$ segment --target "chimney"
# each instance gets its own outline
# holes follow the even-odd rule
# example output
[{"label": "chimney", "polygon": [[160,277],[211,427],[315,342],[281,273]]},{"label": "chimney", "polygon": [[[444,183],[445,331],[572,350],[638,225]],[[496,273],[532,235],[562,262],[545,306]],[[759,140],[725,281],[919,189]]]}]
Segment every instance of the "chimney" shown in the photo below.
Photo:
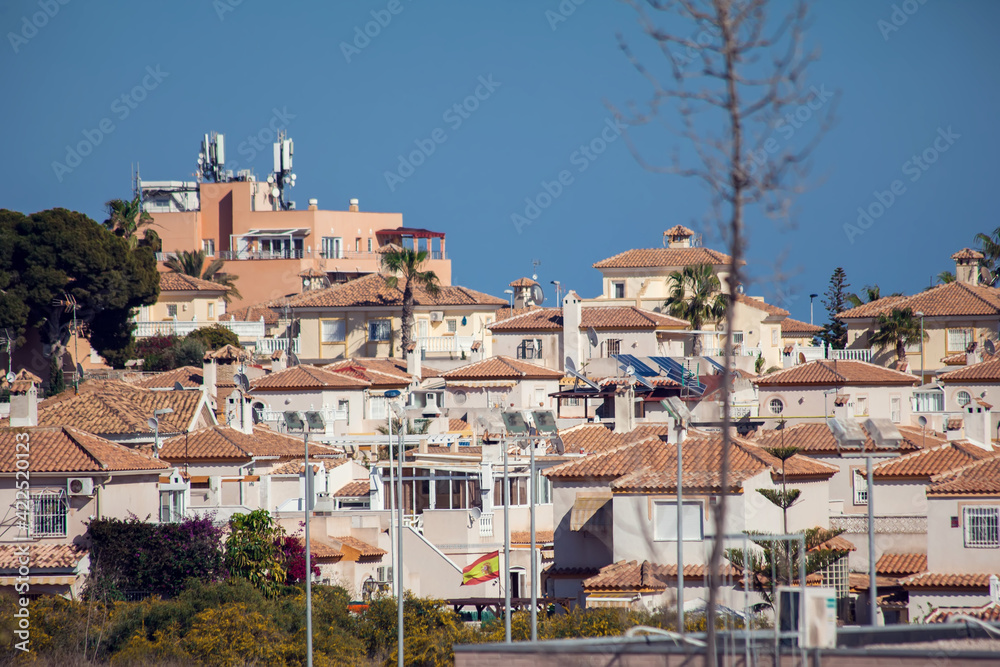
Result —
[{"label": "chimney", "polygon": [[37,387],[41,383],[41,379],[22,368],[10,386],[11,395],[10,402],[10,417],[9,422],[11,427],[33,427],[38,425],[37,406],[38,408]]},{"label": "chimney", "polygon": [[207,352],[204,357],[203,362],[203,389],[210,398],[214,399],[216,394],[217,376],[217,369],[214,358],[211,356],[211,352]]},{"label": "chimney", "polygon": [[349,212],[359,212],[359,200],[355,198],[352,199],[350,199],[349,206]]},{"label": "chimney", "polygon": [[308,200],[308,210],[313,211],[318,211],[318,199],[312,198]]},{"label": "chimney", "polygon": [[563,299],[562,307],[563,317],[563,349],[565,356],[564,367],[572,366],[574,370],[579,370],[582,359],[581,333],[580,329],[582,321],[582,300],[575,291],[570,290]]},{"label": "chimney", "polygon": [[287,353],[283,350],[279,349],[272,353],[271,358],[271,374],[281,372],[287,368]]},{"label": "chimney", "polygon": [[981,252],[968,248],[964,248],[950,257],[956,262],[955,278],[957,282],[975,285],[979,284],[980,276],[980,265],[985,256]]},{"label": "chimney", "polygon": [[450,443],[449,448],[450,453],[460,453],[460,445],[459,440],[455,439]]},{"label": "chimney", "polygon": [[966,439],[988,451],[993,451],[991,433],[991,410],[992,406],[981,399],[975,398],[964,407],[964,427]]},{"label": "chimney", "polygon": [[1000,577],[994,574],[989,577],[989,587],[990,599],[993,604],[1000,604]]},{"label": "chimney", "polygon": [[429,454],[429,444],[427,438],[422,438],[424,439],[420,439],[418,446],[418,454]]},{"label": "chimney", "polygon": [[853,417],[850,410],[850,396],[846,394],[835,394],[833,397],[833,407],[832,411],[834,418],[841,420],[846,420]]},{"label": "chimney", "polygon": [[422,366],[421,362],[422,350],[416,348],[418,347],[412,342],[408,348],[406,360],[407,364],[407,373],[412,376],[415,381],[421,380]]},{"label": "chimney", "polygon": [[967,350],[966,355],[966,365],[969,366],[979,363],[982,359],[978,344],[977,342],[973,341]]},{"label": "chimney", "polygon": [[253,429],[252,408],[250,402],[249,396],[244,395],[241,389],[237,388],[230,393],[226,400],[226,409],[225,413],[227,421],[227,425],[231,428],[247,435],[252,435]]},{"label": "chimney", "polygon": [[614,426],[613,433],[620,434],[624,434],[632,432],[635,427],[635,398],[634,389],[630,386],[617,388],[614,395]]}]

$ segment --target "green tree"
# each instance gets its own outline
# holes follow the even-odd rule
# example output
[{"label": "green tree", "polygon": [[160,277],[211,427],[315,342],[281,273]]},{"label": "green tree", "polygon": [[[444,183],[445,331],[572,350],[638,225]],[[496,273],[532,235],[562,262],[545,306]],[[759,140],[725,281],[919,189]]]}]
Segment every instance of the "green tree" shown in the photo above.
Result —
[{"label": "green tree", "polygon": [[14,211],[0,210],[0,291],[0,325],[22,338],[30,327],[38,331],[47,358],[55,357],[60,360],[72,335],[73,310],[55,303],[70,295],[76,302],[76,317],[82,335],[86,335],[95,349],[108,360],[131,345],[133,327],[129,319],[134,308],[155,303],[159,292],[159,278],[153,251],[147,247],[129,248],[126,242],[83,214],[63,209],[52,209],[27,216]]},{"label": "green tree", "polygon": [[403,249],[386,253],[382,256],[381,267],[391,275],[383,276],[387,287],[402,289],[401,336],[402,356],[405,360],[408,353],[407,349],[412,339],[414,298],[413,287],[420,287],[433,297],[439,293],[439,279],[433,271],[422,269],[430,254],[425,250]]},{"label": "green tree", "polygon": [[229,527],[230,533],[225,542],[225,564],[232,578],[242,578],[248,580],[268,598],[274,598],[286,580],[286,573],[282,566],[283,554],[278,540],[283,534],[283,530],[275,522],[267,510],[259,509],[246,514],[236,513],[230,518]]},{"label": "green tree", "polygon": [[921,327],[920,318],[914,315],[911,308],[904,309],[893,309],[890,313],[878,315],[874,322],[875,330],[870,339],[871,344],[881,349],[894,348],[898,362],[904,361],[906,357],[906,347],[921,342]]},{"label": "green tree", "polygon": [[940,284],[947,284],[955,281],[956,279],[955,275],[950,271],[942,271],[937,275],[937,279]]},{"label": "green tree", "polygon": [[[106,228],[117,236],[125,240],[128,247],[133,250],[140,244],[138,233],[141,228],[153,225],[153,217],[141,208],[141,200],[138,195],[131,200],[114,199],[105,203],[108,213],[108,218],[103,223]],[[146,230],[144,241],[150,242],[154,239],[158,240],[158,235],[152,230]]]},{"label": "green tree", "polygon": [[1000,226],[990,234],[982,233],[977,233],[975,237],[975,242],[979,249],[984,255],[984,266],[994,272],[1000,259]]},{"label": "green tree", "polygon": [[239,276],[223,272],[224,262],[223,258],[215,258],[205,266],[206,256],[203,250],[183,251],[170,255],[165,262],[165,266],[171,271],[216,283],[227,289],[224,299],[227,304],[231,302],[233,298],[243,298],[236,285]]},{"label": "green tree", "polygon": [[190,332],[186,338],[199,340],[207,350],[216,350],[227,345],[231,345],[238,348],[241,347],[238,335],[231,330],[219,324],[216,324],[209,327],[203,327]]},{"label": "green tree", "polygon": [[828,289],[822,301],[829,315],[829,319],[817,336],[833,349],[845,349],[847,341],[847,324],[837,318],[837,314],[848,309],[849,303],[847,289],[849,285],[843,268],[837,267],[831,277]]},{"label": "green tree", "polygon": [[[688,265],[681,271],[675,271],[667,279],[669,295],[664,304],[665,309],[673,316],[689,321],[693,330],[700,330],[706,320],[717,320],[725,315],[727,302],[726,297],[721,292],[721,284],[710,264]],[[702,349],[701,336],[695,334],[693,348],[694,356],[700,356]]]}]

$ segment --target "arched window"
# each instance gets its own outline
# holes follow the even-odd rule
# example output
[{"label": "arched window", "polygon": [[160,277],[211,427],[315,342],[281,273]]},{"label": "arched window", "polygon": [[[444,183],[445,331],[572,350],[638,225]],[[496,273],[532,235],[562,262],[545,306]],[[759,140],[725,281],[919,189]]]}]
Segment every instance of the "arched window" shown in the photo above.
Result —
[{"label": "arched window", "polygon": [[956,395],[956,400],[959,407],[963,407],[971,402],[971,396],[968,392],[963,390],[964,391],[959,391]]},{"label": "arched window", "polygon": [[784,406],[782,401],[777,398],[772,398],[769,402],[769,408],[771,413],[775,415],[780,415],[783,411]]}]

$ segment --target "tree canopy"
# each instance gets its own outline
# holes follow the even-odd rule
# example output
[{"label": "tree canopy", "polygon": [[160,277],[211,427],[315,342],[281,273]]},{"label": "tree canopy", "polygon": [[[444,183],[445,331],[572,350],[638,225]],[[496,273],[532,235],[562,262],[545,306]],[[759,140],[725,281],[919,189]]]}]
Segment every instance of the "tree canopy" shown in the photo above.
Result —
[{"label": "tree canopy", "polygon": [[847,339],[847,324],[836,317],[838,313],[848,309],[850,303],[847,289],[849,285],[846,278],[846,274],[842,267],[837,267],[831,277],[828,289],[822,301],[829,314],[829,320],[817,336],[834,349],[842,349],[846,347]]},{"label": "tree canopy", "polygon": [[93,347],[108,360],[131,345],[133,327],[130,320],[133,309],[156,302],[159,292],[159,280],[153,248],[141,245],[132,249],[127,240],[81,213],[57,208],[28,215],[4,209],[0,211],[0,324],[22,340],[29,327],[37,329],[47,357],[60,357],[71,336],[73,310],[54,302],[70,296],[76,301],[76,317],[82,333],[88,336]]}]

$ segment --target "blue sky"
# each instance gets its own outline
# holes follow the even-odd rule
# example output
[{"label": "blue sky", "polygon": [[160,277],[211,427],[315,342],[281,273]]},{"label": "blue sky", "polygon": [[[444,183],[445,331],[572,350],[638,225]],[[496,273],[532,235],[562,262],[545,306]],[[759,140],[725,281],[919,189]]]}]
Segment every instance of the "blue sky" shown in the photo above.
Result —
[{"label": "blue sky", "polygon": [[[29,212],[63,205],[103,220],[102,201],[130,195],[130,166],[138,162],[145,179],[192,179],[201,135],[213,130],[227,134],[227,158],[264,175],[270,170],[270,146],[259,152],[252,137],[280,124],[296,142],[294,199],[301,208],[314,196],[323,208],[345,209],[350,198],[359,198],[363,210],[402,212],[406,225],[446,231],[454,282],[501,296],[508,282],[537,268],[543,286],[556,279],[586,297],[599,293],[599,274],[590,264],[628,248],[659,246],[663,230],[678,223],[700,229],[708,198],[693,182],[643,170],[620,138],[609,142],[603,154],[586,157],[578,149],[601,135],[611,115],[606,104],[644,98],[649,90],[616,46],[619,31],[641,45],[633,10],[618,2],[587,0],[556,24],[560,0],[510,0],[500,3],[412,0],[322,3],[268,3],[261,0],[173,0],[169,3],[107,3],[78,0],[7,0],[0,8],[0,71],[5,95],[5,159],[0,162],[0,207]],[[761,294],[808,321],[808,293],[824,291],[833,268],[843,266],[854,289],[877,281],[884,291],[918,291],[939,271],[953,268],[949,254],[972,243],[973,234],[997,227],[989,179],[997,175],[1000,42],[992,35],[1000,19],[1000,3],[968,0],[840,0],[815,6],[808,41],[823,53],[808,75],[813,83],[840,92],[837,121],[813,155],[809,189],[798,198],[794,229],[750,218],[750,294]],[[572,174],[548,208],[519,233],[511,218],[564,172]],[[859,236],[844,230],[898,180],[894,202]],[[433,144],[434,150],[412,173],[399,169],[399,156]],[[386,24],[366,42],[355,37],[374,18]],[[919,169],[907,161],[931,148],[936,161]],[[82,142],[94,148],[77,162],[66,150]],[[459,115],[452,108],[478,93],[474,111]],[[654,151],[672,146],[665,136],[647,138]],[[883,30],[895,10],[899,30]]]}]

